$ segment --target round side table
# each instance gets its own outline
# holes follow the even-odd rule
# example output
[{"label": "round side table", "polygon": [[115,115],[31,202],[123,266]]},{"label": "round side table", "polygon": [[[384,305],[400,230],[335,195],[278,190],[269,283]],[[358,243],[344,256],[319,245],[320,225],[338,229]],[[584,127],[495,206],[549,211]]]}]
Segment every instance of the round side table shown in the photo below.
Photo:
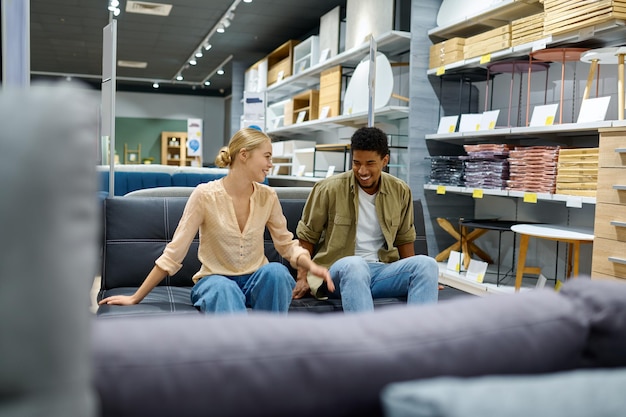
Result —
[{"label": "round side table", "polygon": [[520,246],[515,284],[515,290],[519,291],[524,273],[538,274],[542,271],[537,267],[529,267],[525,266],[528,247],[530,237],[551,240],[559,242],[564,242],[568,244],[568,270],[566,275],[568,279],[572,272],[572,263],[573,265],[573,276],[577,276],[579,271],[580,245],[583,243],[592,243],[594,238],[593,229],[584,227],[574,227],[562,225],[544,224],[517,224],[511,226],[511,230],[520,235]]}]

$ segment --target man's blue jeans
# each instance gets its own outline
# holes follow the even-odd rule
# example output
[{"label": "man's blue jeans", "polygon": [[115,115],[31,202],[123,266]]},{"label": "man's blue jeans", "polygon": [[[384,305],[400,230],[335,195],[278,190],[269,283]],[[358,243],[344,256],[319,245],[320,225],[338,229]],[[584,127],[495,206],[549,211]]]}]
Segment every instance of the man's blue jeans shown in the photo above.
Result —
[{"label": "man's blue jeans", "polygon": [[285,265],[274,262],[264,265],[252,274],[237,276],[210,275],[202,278],[193,286],[191,293],[191,301],[195,307],[206,313],[247,313],[247,307],[257,310],[262,310],[280,313],[287,313],[292,299],[292,291],[295,286],[295,281]]},{"label": "man's blue jeans", "polygon": [[335,293],[329,293],[331,297],[336,298],[341,297],[344,312],[372,311],[374,307],[373,298],[396,297],[407,296],[407,304],[418,304],[435,303],[438,298],[438,264],[433,258],[423,255],[417,255],[412,257],[401,259],[392,263],[367,263],[361,256],[349,256],[336,261],[329,270],[336,288]]}]

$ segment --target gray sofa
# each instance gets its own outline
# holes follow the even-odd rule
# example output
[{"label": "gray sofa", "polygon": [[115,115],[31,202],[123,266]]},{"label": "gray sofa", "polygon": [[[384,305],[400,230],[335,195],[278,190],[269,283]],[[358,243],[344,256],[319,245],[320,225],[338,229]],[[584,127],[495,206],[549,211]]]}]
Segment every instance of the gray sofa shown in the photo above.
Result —
[{"label": "gray sofa", "polygon": [[[312,416],[459,416],[618,416],[626,410],[623,382],[626,377],[626,284],[579,279],[566,283],[559,293],[547,289],[483,298],[466,298],[425,306],[395,306],[369,313],[356,315],[296,314],[283,317],[259,313],[246,316],[156,315],[95,321],[93,337],[95,386],[100,397],[102,417],[149,416]],[[618,385],[609,386],[598,395],[600,380]],[[571,404],[577,407],[573,414]]]},{"label": "gray sofa", "polygon": [[[146,190],[124,197],[105,198],[103,206],[101,287],[98,296],[99,300],[111,295],[130,295],[139,287],[153,266],[155,261],[172,237],[186,203],[187,197],[143,197],[143,193],[149,192],[153,195],[154,191]],[[200,266],[197,256],[198,241],[196,237],[183,263],[182,269],[174,276],[165,278],[140,304],[132,306],[119,306],[107,305],[99,306],[97,313],[99,317],[108,317],[118,315],[127,315],[163,313],[182,313],[197,312],[190,300],[190,292],[193,285],[191,278]],[[311,296],[292,301],[290,311],[327,312],[342,311],[341,301],[337,299],[317,300]],[[290,230],[294,233],[306,200],[302,198],[293,199],[279,197]],[[424,219],[420,201],[416,200],[413,205],[416,229],[418,237],[415,242],[416,254],[427,254]],[[265,243],[265,254],[270,261],[280,262],[288,266],[295,278],[296,272],[289,265],[275,250],[268,232],[266,230]],[[384,298],[374,300],[377,307],[406,302],[406,298]],[[294,196],[301,195],[306,190],[290,191],[286,188],[280,191],[281,195]],[[180,195],[181,189],[175,187],[172,191]]]}]

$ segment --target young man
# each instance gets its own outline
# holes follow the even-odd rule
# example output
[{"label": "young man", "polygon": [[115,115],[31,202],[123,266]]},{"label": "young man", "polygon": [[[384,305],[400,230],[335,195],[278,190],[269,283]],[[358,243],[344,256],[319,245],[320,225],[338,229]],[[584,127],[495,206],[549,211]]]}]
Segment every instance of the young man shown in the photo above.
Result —
[{"label": "young man", "polygon": [[[436,303],[438,295],[438,265],[434,259],[423,255],[414,256],[414,243],[416,234],[413,222],[413,205],[411,191],[406,183],[383,171],[389,161],[388,139],[385,133],[374,127],[365,127],[357,130],[351,138],[352,170],[320,181],[313,188],[305,206],[302,217],[297,227],[297,235],[302,246],[311,252],[319,245],[313,261],[328,268],[336,290],[328,295],[332,297],[341,297],[345,312],[371,311],[374,307],[372,298],[406,296],[409,304]],[[322,280],[299,271],[294,297],[299,299],[310,290],[317,298],[325,296],[327,292]]]}]

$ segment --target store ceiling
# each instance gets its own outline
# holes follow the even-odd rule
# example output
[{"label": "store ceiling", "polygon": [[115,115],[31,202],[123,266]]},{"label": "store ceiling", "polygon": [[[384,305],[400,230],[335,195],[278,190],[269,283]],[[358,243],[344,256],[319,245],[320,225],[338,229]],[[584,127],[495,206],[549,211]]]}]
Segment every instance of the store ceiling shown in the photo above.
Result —
[{"label": "store ceiling", "polygon": [[[177,74],[211,30],[229,10],[234,0],[179,0],[161,3],[173,5],[168,17],[126,12],[127,0],[120,0],[121,13],[116,17],[118,30],[117,60],[147,62],[146,68],[128,68],[117,66],[118,90],[225,96],[231,92],[232,62],[238,62],[247,68],[289,39],[303,39],[317,32],[320,17],[338,5],[345,9],[346,0],[254,0],[250,3],[241,2],[236,7],[232,23],[223,34],[215,33],[210,40],[212,48],[199,58],[197,65],[182,70],[183,82],[173,82]],[[102,47],[103,29],[109,22],[108,0],[30,0],[31,22],[31,69],[33,80],[53,76],[80,78],[99,86],[102,70]],[[212,75],[209,86],[204,86],[201,82],[231,55],[232,59],[225,67],[225,75]],[[159,87],[156,91],[152,86],[154,81],[159,81]],[[150,5],[145,3],[141,10],[150,9]]]}]

